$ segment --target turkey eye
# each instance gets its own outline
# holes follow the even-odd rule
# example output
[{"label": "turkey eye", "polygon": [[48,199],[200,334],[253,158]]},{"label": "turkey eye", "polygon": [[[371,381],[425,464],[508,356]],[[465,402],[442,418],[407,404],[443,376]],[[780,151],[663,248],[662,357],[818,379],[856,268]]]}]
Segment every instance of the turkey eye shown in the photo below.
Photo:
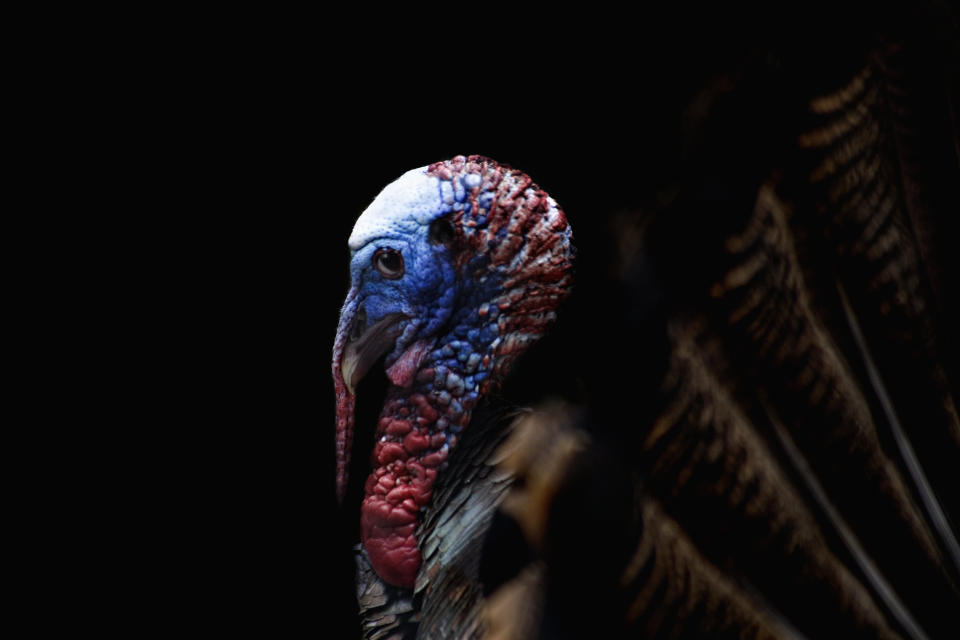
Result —
[{"label": "turkey eye", "polygon": [[455,233],[453,226],[448,218],[444,217],[434,221],[430,226],[429,231],[429,241],[434,244],[440,244],[447,245],[454,239]]},{"label": "turkey eye", "polygon": [[404,265],[402,256],[398,251],[391,249],[378,249],[372,259],[373,265],[384,278],[391,279],[397,279],[404,275]]}]

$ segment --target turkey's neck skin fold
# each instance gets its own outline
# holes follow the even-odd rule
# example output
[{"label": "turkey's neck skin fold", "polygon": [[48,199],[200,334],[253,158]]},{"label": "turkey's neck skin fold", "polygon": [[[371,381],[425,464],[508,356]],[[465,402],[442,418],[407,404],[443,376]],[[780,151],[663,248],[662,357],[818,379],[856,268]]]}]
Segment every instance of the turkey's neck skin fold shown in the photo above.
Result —
[{"label": "turkey's neck skin fold", "polygon": [[482,312],[475,310],[475,321],[440,339],[424,360],[408,388],[391,386],[377,425],[375,445],[372,456],[373,471],[365,483],[365,496],[361,508],[361,536],[372,565],[380,577],[394,585],[412,589],[421,561],[415,532],[421,510],[429,503],[434,485],[462,431],[468,424],[473,410],[482,395],[499,382],[504,372],[497,350],[503,345],[497,321],[499,309],[492,313],[485,304]]}]

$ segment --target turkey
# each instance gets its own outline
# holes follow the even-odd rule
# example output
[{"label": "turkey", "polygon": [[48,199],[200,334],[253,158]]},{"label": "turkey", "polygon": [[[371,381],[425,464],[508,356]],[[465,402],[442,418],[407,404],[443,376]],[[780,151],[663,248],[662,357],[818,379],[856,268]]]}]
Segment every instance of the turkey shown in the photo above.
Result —
[{"label": "turkey", "polygon": [[[655,187],[639,181],[632,205],[598,220],[583,205],[542,189],[534,166],[516,169],[484,156],[459,156],[409,171],[385,188],[360,215],[349,238],[351,283],[336,331],[332,367],[336,397],[336,492],[341,499],[360,493],[356,583],[362,632],[366,638],[786,637],[955,638],[960,576],[956,523],[960,513],[960,423],[957,412],[957,262],[941,232],[947,214],[960,209],[956,90],[921,76],[932,55],[917,34],[889,30],[821,53],[775,46],[734,56],[736,63],[678,93],[683,153],[664,164]],[[353,451],[354,435],[369,442],[373,451]],[[628,189],[622,173],[601,188]],[[659,156],[657,142],[636,153]]]}]

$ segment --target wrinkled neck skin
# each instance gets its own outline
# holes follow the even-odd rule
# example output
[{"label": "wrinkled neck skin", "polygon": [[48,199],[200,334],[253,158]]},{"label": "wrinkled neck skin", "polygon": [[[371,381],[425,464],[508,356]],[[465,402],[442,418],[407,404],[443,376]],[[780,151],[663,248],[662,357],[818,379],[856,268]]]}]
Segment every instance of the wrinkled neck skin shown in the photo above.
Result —
[{"label": "wrinkled neck skin", "polygon": [[364,546],[377,573],[390,584],[412,588],[421,560],[415,533],[420,510],[429,503],[433,487],[462,431],[469,423],[472,411],[480,399],[499,379],[492,373],[503,358],[495,354],[499,346],[498,312],[488,313],[484,316],[474,315],[473,322],[460,324],[455,331],[440,338],[417,372],[410,388],[391,386],[377,424],[375,445],[372,458],[374,468],[365,485],[365,496],[361,508],[361,533]]},{"label": "wrinkled neck skin", "polygon": [[410,387],[391,386],[378,421],[372,461],[374,469],[365,484],[365,496],[361,508],[361,536],[372,565],[385,582],[412,589],[421,561],[415,530],[419,513],[430,501],[433,487],[461,433],[469,424],[473,410],[481,398],[499,385],[516,358],[541,335],[545,326],[556,317],[553,311],[531,314],[517,294],[509,291],[493,300],[464,308],[454,319],[454,329],[438,339],[416,373]]},{"label": "wrinkled neck skin", "polygon": [[[422,559],[415,534],[421,511],[429,504],[434,486],[480,398],[500,385],[515,359],[544,333],[569,289],[572,256],[571,233],[565,217],[552,200],[521,174],[504,173],[499,169],[485,173],[484,183],[470,194],[469,221],[465,214],[455,219],[467,241],[475,243],[456,261],[457,276],[452,310],[440,332],[424,336],[415,319],[397,339],[397,347],[387,359],[387,376],[392,382],[376,427],[371,473],[366,482],[361,512],[361,537],[373,568],[384,581],[400,587],[413,588]],[[334,353],[334,374],[337,397],[338,492],[343,493],[352,437],[354,400],[337,366],[343,355],[346,330],[355,291],[346,301]],[[450,180],[450,162],[434,165],[441,180]],[[458,157],[454,170],[474,160]],[[498,195],[482,203],[483,193]]]}]

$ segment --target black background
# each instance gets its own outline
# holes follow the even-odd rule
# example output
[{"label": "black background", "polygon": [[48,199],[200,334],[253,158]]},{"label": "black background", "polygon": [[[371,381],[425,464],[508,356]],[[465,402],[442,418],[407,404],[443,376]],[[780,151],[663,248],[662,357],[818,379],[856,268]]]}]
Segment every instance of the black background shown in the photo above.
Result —
[{"label": "black background", "polygon": [[[110,194],[94,234],[100,236],[90,294],[81,300],[97,330],[85,354],[95,354],[109,374],[82,399],[110,426],[94,459],[112,466],[103,479],[104,509],[121,523],[105,542],[122,566],[108,572],[144,626],[187,630],[264,632],[281,637],[303,630],[313,637],[357,637],[350,546],[357,535],[357,478],[345,508],[334,500],[334,396],[329,364],[339,309],[348,287],[348,237],[354,220],[384,186],[410,169],[461,154],[482,154],[526,172],[566,209],[583,263],[602,264],[606,223],[617,211],[641,209],[674,182],[684,154],[684,107],[709,80],[748,59],[776,65],[757,53],[771,48],[796,53],[789,65],[817,48],[802,36],[789,45],[782,18],[761,31],[735,17],[648,16],[614,28],[607,21],[562,31],[524,23],[460,41],[409,40],[400,32],[382,40],[370,33],[348,45],[324,43],[334,28],[276,33],[263,40],[242,36],[223,51],[177,62],[180,73],[133,99],[145,109],[127,115],[106,147],[111,175],[99,176],[91,191]],[[868,25],[845,34],[840,48],[856,52],[873,38]],[[819,61],[812,68],[848,73]],[[524,40],[524,55],[515,54],[514,39]],[[730,163],[748,161],[731,149]]]}]

